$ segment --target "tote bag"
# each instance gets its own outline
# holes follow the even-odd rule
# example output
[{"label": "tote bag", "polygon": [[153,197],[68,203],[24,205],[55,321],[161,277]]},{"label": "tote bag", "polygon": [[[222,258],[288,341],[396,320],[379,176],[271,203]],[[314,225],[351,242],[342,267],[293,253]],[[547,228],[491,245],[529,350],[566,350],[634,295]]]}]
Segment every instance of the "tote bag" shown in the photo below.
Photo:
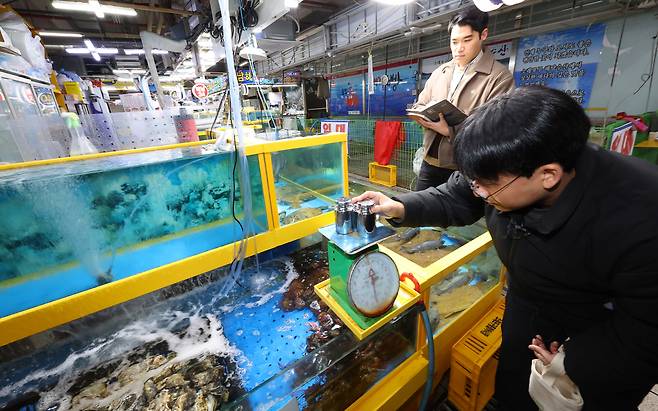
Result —
[{"label": "tote bag", "polygon": [[529,393],[541,411],[580,411],[583,407],[584,402],[578,388],[575,384],[566,374],[564,367],[564,353],[561,346],[560,350],[549,365],[545,365],[538,359],[533,360],[531,366],[531,373],[529,383]]}]

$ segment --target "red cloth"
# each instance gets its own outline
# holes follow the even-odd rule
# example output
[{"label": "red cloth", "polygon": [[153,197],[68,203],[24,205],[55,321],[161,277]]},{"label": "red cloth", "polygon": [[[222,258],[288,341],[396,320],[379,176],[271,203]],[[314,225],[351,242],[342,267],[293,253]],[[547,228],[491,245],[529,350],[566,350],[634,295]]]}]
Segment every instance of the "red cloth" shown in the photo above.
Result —
[{"label": "red cloth", "polygon": [[648,131],[648,126],[644,123],[642,118],[638,116],[634,116],[628,115],[624,112],[618,112],[615,117],[618,120],[623,120],[631,122],[636,129],[640,132],[644,132]]},{"label": "red cloth", "polygon": [[397,121],[376,121],[375,128],[374,160],[381,165],[387,165],[389,162],[397,146],[404,141],[404,134],[401,122]]}]

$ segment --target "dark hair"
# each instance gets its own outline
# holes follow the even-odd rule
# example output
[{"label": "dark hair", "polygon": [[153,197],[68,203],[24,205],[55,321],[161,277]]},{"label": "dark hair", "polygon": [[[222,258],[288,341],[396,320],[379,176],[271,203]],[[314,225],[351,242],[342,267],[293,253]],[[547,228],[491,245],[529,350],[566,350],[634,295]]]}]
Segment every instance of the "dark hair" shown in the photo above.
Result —
[{"label": "dark hair", "polygon": [[540,166],[554,162],[560,164],[565,171],[571,171],[586,144],[591,126],[589,119],[580,105],[564,92],[540,86],[530,86],[520,88],[495,98],[474,110],[464,122],[462,127],[455,138],[454,146],[455,160],[461,172],[470,178],[486,181],[496,181],[499,175],[504,173],[529,177]]},{"label": "dark hair", "polygon": [[488,27],[488,14],[479,10],[477,7],[470,7],[463,10],[454,15],[450,21],[448,27],[448,32],[451,33],[452,29],[455,25],[463,26],[468,25],[475,31],[481,34],[484,29]]}]

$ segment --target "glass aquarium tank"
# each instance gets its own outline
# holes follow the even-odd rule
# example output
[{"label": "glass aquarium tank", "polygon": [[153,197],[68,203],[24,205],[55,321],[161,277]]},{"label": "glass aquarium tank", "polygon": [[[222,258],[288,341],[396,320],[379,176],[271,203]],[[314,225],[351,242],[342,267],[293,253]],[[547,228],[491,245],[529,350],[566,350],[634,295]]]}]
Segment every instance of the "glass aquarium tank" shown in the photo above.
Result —
[{"label": "glass aquarium tank", "polygon": [[240,240],[248,223],[253,234],[266,231],[268,226],[258,156],[248,156],[253,218],[245,222],[239,180],[234,167],[235,155],[200,146],[192,148],[160,150],[0,171],[0,209],[4,222],[0,227],[0,318],[110,282],[118,280]]},{"label": "glass aquarium tank", "polygon": [[437,228],[439,227],[397,228],[397,234],[381,243],[387,248],[399,255],[411,261],[421,267],[426,268],[457,249],[463,245],[479,236],[487,231],[486,224],[483,219],[471,225],[462,227]]},{"label": "glass aquarium tank", "polygon": [[301,409],[343,410],[415,352],[418,308],[412,308],[363,341],[358,341],[342,323],[314,293],[313,286],[328,278],[327,253],[319,245],[300,249],[287,246],[246,261],[246,268],[232,278],[228,269],[218,269],[59,327],[0,348],[0,409],[27,407],[62,411],[75,409],[112,410],[277,410],[293,404]]},{"label": "glass aquarium tank", "polygon": [[492,289],[499,284],[502,265],[494,248],[490,246],[486,251],[476,256],[469,262],[460,266],[453,272],[449,274],[441,281],[431,286],[429,297],[429,304],[428,311],[431,325],[435,335],[439,333],[447,326],[458,317],[460,313],[469,308]]},{"label": "glass aquarium tank", "polygon": [[279,221],[280,225],[286,225],[330,211],[338,198],[344,195],[344,184],[342,143],[332,143],[320,146],[306,147],[276,152],[272,153],[272,160]]},{"label": "glass aquarium tank", "polygon": [[487,232],[485,221],[482,219],[469,226],[440,228],[432,227],[408,228],[396,228],[397,234],[381,243],[387,248],[407,260],[415,263],[418,271],[428,278],[440,275],[441,279],[430,286],[428,310],[433,331],[437,335],[463,312],[473,306],[500,282],[501,263],[494,248],[491,244],[483,251],[468,257],[468,261],[450,273],[442,272],[443,268],[440,260]]}]

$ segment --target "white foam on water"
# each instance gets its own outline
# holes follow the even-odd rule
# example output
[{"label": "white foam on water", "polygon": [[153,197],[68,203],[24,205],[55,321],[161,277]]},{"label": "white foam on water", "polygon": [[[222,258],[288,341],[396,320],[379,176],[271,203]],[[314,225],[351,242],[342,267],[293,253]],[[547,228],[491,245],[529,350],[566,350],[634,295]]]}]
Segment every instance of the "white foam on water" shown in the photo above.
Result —
[{"label": "white foam on water", "polygon": [[[31,383],[37,383],[41,380],[56,377],[59,382],[48,392],[43,393],[39,404],[45,406],[56,403],[60,404],[59,410],[67,410],[71,405],[71,399],[67,392],[79,375],[103,363],[124,357],[133,350],[147,343],[165,340],[170,350],[176,353],[176,357],[162,366],[135,377],[133,382],[113,391],[110,396],[101,401],[108,406],[114,400],[132,393],[140,394],[145,381],[162,371],[162,368],[173,363],[213,354],[231,357],[240,366],[236,368],[237,378],[244,377],[245,369],[252,366],[251,361],[225,337],[220,320],[214,314],[201,314],[201,308],[197,307],[195,312],[172,310],[166,310],[132,322],[112,335],[96,342],[82,350],[71,353],[61,363],[54,367],[35,371],[21,380],[4,387],[0,387],[0,398],[8,398],[13,393],[27,391],[22,388]],[[286,291],[291,282],[299,276],[290,258],[284,258],[286,279],[277,289],[268,293],[254,296],[258,301],[244,304],[225,305],[213,309],[221,313],[230,312],[239,307],[252,308],[265,304],[277,295]],[[183,336],[167,328],[185,320],[189,320],[189,326]],[[94,404],[101,405],[96,400]]]},{"label": "white foam on water", "polygon": [[277,290],[261,295],[256,294],[254,297],[259,297],[259,300],[243,305],[247,308],[254,308],[262,305],[266,303],[270,300],[276,295],[285,292],[290,284],[293,280],[299,277],[299,273],[295,269],[292,260],[288,258],[283,260],[285,264],[286,270],[286,280]]},{"label": "white foam on water", "polygon": [[[0,389],[0,397],[6,397],[13,392],[23,392],[22,386],[49,377],[59,377],[56,386],[43,394],[39,404],[40,409],[55,403],[60,403],[59,411],[69,409],[71,399],[67,392],[75,381],[77,376],[92,368],[112,359],[120,359],[137,347],[149,342],[166,341],[170,351],[176,352],[176,357],[157,368],[136,376],[133,382],[122,387],[116,386],[109,396],[101,400],[94,400],[94,405],[108,405],[113,401],[131,393],[140,394],[145,381],[161,372],[163,368],[174,363],[213,354],[235,358],[244,357],[240,351],[230,343],[223,333],[223,328],[220,321],[215,315],[174,311],[169,311],[150,318],[133,322],[105,340],[82,351],[72,353],[61,363],[55,367],[34,372],[20,381]],[[163,327],[163,319],[169,327],[185,319],[189,319],[189,326],[182,336]]]}]

